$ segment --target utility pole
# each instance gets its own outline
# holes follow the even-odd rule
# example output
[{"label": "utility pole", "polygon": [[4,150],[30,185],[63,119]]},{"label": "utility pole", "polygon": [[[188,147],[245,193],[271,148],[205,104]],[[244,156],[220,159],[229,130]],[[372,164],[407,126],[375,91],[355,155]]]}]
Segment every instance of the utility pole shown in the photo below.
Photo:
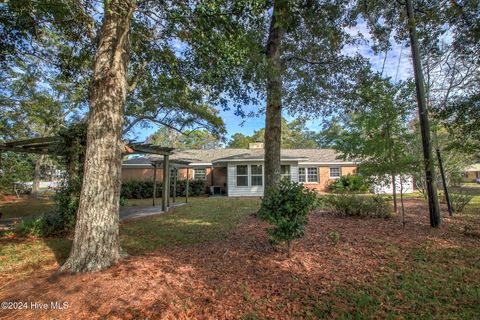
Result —
[{"label": "utility pole", "polygon": [[416,24],[414,16],[412,0],[406,0],[406,5],[408,24],[413,64],[416,87],[417,100],[423,149],[426,179],[431,227],[439,227],[441,221],[436,182],[434,165],[430,135],[430,129],[428,117],[428,112],[426,102],[424,79],[421,63],[418,40],[416,29]]}]

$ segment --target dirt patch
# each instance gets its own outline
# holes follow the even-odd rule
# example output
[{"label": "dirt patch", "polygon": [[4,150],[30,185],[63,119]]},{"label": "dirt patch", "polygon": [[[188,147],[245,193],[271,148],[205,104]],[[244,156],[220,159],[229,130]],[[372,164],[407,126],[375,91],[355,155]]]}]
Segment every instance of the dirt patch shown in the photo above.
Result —
[{"label": "dirt patch", "polygon": [[[295,243],[295,256],[287,260],[285,250],[270,246],[264,231],[267,225],[253,217],[232,232],[225,241],[187,246],[169,246],[152,254],[140,256],[132,256],[104,272],[84,275],[61,274],[53,271],[43,271],[25,280],[15,282],[0,290],[0,301],[22,301],[42,303],[68,302],[68,310],[0,310],[0,319],[45,319],[50,318],[73,319],[135,319],[139,318],[162,319],[235,319],[247,315],[258,315],[262,318],[291,319],[299,313],[308,299],[315,299],[340,284],[372,281],[379,276],[394,272],[391,264],[400,264],[407,259],[411,248],[427,246],[445,248],[464,246],[478,246],[480,241],[465,236],[451,227],[458,223],[445,216],[442,226],[437,229],[430,229],[425,205],[422,201],[408,200],[407,228],[402,228],[401,217],[396,216],[388,220],[336,218],[325,212],[319,211],[311,216],[305,238]],[[328,236],[332,231],[341,235],[338,244],[334,245]]]}]

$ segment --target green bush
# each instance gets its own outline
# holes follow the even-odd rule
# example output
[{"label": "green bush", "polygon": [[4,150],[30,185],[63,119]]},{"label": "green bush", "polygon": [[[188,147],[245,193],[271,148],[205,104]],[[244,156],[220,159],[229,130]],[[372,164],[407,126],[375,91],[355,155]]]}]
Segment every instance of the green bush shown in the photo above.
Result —
[{"label": "green bush", "polygon": [[25,236],[46,237],[52,236],[59,235],[67,231],[65,228],[65,224],[59,216],[58,214],[46,214],[30,219],[26,219],[21,222],[16,226],[15,231],[17,235],[25,237]]},{"label": "green bush", "polygon": [[81,187],[76,184],[82,182],[78,181],[70,181],[70,183],[63,185],[54,196],[57,210],[58,214],[57,219],[59,220],[57,225],[59,228],[58,232],[62,232],[65,230],[73,230],[75,225],[76,217],[76,213],[78,208],[79,200],[80,189]]},{"label": "green bush", "polygon": [[332,181],[328,187],[329,191],[336,193],[353,192],[367,192],[370,186],[367,180],[363,176],[359,175],[352,175],[348,175],[342,176],[338,179],[334,181]]},{"label": "green bush", "polygon": [[336,214],[343,216],[363,217],[386,218],[390,217],[392,213],[391,203],[380,195],[369,195],[347,194],[330,195],[326,197],[325,202],[326,206]]},{"label": "green bush", "polygon": [[450,196],[450,202],[454,213],[462,213],[467,205],[470,203],[474,196],[466,192],[455,192],[457,193],[452,193],[448,196]]},{"label": "green bush", "polygon": [[336,246],[340,240],[340,234],[336,231],[331,231],[328,236],[333,246]]},{"label": "green bush", "polygon": [[275,226],[266,232],[271,236],[273,243],[284,241],[288,244],[288,255],[291,256],[292,250],[292,241],[299,238],[303,237],[305,227],[308,222],[308,215],[315,206],[318,201],[314,192],[305,187],[301,184],[284,179],[276,186],[268,190],[263,200],[258,216],[264,220]]},{"label": "green bush", "polygon": [[[121,198],[132,199],[141,199],[152,198],[153,194],[153,181],[149,180],[145,181],[137,180],[130,180],[122,183],[121,192]],[[197,196],[205,194],[206,190],[206,180],[189,180],[189,196]],[[186,180],[177,180],[176,192],[176,196],[185,196],[186,192]],[[156,197],[162,197],[162,190],[163,182],[157,182],[156,191]],[[170,190],[170,195],[173,196],[173,186]]]},{"label": "green bush", "polygon": [[120,206],[122,206],[122,207],[127,205],[128,203],[128,199],[124,197],[120,197],[120,201],[119,202]]}]

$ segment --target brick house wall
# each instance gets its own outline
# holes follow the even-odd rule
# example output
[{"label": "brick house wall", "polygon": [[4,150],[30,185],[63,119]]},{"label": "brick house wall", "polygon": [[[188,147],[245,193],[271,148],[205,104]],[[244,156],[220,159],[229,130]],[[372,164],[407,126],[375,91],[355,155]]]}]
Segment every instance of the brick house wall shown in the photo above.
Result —
[{"label": "brick house wall", "polygon": [[[305,186],[309,188],[314,189],[319,192],[327,192],[328,185],[333,181],[337,179],[331,179],[330,176],[330,166],[326,165],[323,165],[318,167],[319,175],[319,183],[304,183],[304,187]],[[357,167],[355,166],[340,166],[341,170],[341,174],[342,176],[350,174],[355,174],[356,172]]]}]

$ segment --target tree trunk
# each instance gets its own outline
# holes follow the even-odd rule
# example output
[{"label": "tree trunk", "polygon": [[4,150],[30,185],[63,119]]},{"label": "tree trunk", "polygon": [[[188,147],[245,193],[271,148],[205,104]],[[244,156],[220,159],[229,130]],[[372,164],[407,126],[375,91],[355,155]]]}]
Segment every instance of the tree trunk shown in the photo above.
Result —
[{"label": "tree trunk", "polygon": [[404,176],[400,175],[400,196],[401,202],[402,220],[402,227],[404,230],[405,226],[405,210],[404,205],[403,190],[404,192],[403,185],[403,177]]},{"label": "tree trunk", "polygon": [[398,209],[397,203],[397,199],[396,184],[395,179],[396,177],[394,173],[391,174],[392,180],[392,191],[394,207],[394,212],[397,213],[397,207]]},{"label": "tree trunk", "polygon": [[429,206],[430,220],[431,227],[439,227],[441,220],[439,207],[435,172],[430,135],[430,127],[428,117],[428,112],[426,102],[423,71],[422,72],[418,40],[416,30],[416,25],[413,10],[412,0],[406,0],[406,5],[408,20],[408,24],[410,39],[413,63],[416,88],[418,109],[420,122],[424,160],[426,182]]},{"label": "tree trunk", "polygon": [[32,197],[38,197],[40,192],[41,172],[41,166],[43,162],[43,160],[45,156],[43,154],[39,154],[36,160],[34,172],[34,176],[32,188]]},{"label": "tree trunk", "polygon": [[453,216],[453,210],[451,204],[448,188],[446,177],[445,175],[443,163],[440,150],[441,149],[437,148],[436,149],[437,158],[441,175],[442,183],[444,191],[446,203],[447,203],[447,208],[450,216]]},{"label": "tree trunk", "polygon": [[293,254],[293,241],[289,240],[291,241],[287,241],[287,245],[288,253],[287,251],[288,258],[291,258]]},{"label": "tree trunk", "polygon": [[282,77],[281,54],[281,42],[286,30],[284,28],[286,12],[286,1],[278,0],[274,2],[268,40],[266,50],[266,58],[268,66],[267,85],[267,98],[265,128],[265,187],[265,192],[271,187],[275,185],[279,182],[281,177],[280,166],[281,134],[282,104]]},{"label": "tree trunk", "polygon": [[90,110],[88,120],[87,145],[85,159],[84,175],[73,244],[69,258],[61,269],[76,272],[90,272],[104,269],[116,263],[120,258],[119,231],[119,204],[121,169],[121,138],[123,122],[123,109],[127,94],[127,70],[129,59],[129,31],[133,13],[135,9],[135,0],[111,0],[105,3],[103,24],[99,34],[99,40],[96,53],[91,87]]}]

